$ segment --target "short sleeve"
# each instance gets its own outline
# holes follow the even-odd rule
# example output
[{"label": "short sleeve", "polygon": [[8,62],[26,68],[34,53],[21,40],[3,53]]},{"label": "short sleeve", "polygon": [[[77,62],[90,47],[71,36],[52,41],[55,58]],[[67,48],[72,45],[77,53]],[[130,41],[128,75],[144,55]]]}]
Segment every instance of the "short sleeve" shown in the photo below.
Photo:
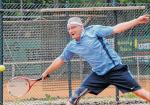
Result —
[{"label": "short sleeve", "polygon": [[105,37],[111,35],[113,32],[114,27],[110,26],[105,26],[99,25],[95,25],[94,28],[95,31],[97,36],[101,37]]},{"label": "short sleeve", "polygon": [[59,57],[61,59],[65,61],[66,62],[67,62],[73,57],[74,53],[73,53],[69,50],[69,46],[66,46],[63,51]]}]

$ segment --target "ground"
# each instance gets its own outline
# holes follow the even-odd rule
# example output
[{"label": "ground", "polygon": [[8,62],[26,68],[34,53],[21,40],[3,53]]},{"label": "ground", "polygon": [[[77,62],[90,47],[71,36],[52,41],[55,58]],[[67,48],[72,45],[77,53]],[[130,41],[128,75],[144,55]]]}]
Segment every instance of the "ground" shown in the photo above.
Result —
[{"label": "ground", "polygon": [[[65,105],[65,101],[66,102],[69,95],[68,94],[67,86],[68,87],[67,81],[43,81],[42,82],[38,82],[30,91],[27,95],[21,98],[18,98],[10,96],[8,92],[7,86],[7,82],[4,82],[4,102],[5,104],[3,105],[14,105],[11,103],[23,103],[21,104],[13,104],[16,105],[25,105],[25,103],[32,105]],[[120,93],[120,98],[121,96],[120,102],[116,103],[115,98],[115,90],[114,86],[110,86],[110,87],[104,90],[100,95],[96,96],[89,94],[84,97],[80,102],[81,102],[80,105],[148,105],[148,103],[146,103],[138,98],[132,95],[129,95],[125,96],[125,95]],[[140,83],[142,87],[149,91],[150,91],[150,80],[148,79],[146,80],[140,80],[139,84]],[[73,81],[74,85],[73,83],[72,87],[74,90],[80,83],[80,81]],[[34,104],[37,102],[35,101],[40,101],[38,104]],[[78,85],[76,85],[77,83]],[[40,103],[41,101],[41,104]],[[12,104],[9,104],[10,103]]]}]

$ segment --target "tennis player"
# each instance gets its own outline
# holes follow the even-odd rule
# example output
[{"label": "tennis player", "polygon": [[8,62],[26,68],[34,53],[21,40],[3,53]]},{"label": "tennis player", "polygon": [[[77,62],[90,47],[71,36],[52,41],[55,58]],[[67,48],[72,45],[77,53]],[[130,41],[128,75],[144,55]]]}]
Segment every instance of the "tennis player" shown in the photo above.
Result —
[{"label": "tennis player", "polygon": [[80,18],[78,17],[73,17],[68,20],[67,28],[69,33],[73,40],[70,41],[64,49],[61,55],[55,59],[52,63],[45,71],[42,75],[41,75],[43,79],[45,79],[47,75],[60,68],[64,63],[68,61],[72,58],[74,54],[76,54],[85,59],[89,64],[92,68],[92,72],[86,77],[80,86],[80,87],[75,90],[73,95],[68,99],[67,105],[77,105],[78,102],[81,97],[87,93],[89,93],[97,95],[110,85],[114,85],[123,93],[132,92],[136,95],[144,99],[149,102],[150,102],[150,93],[141,87],[135,80],[129,70],[127,66],[127,65],[122,64],[121,59],[118,55],[114,50],[114,49],[110,47],[105,38],[105,37],[109,35],[113,35],[127,31],[127,30],[139,25],[145,24],[149,22],[149,17],[145,15],[144,15],[130,21],[121,23],[114,26],[113,26],[92,25],[85,28],[84,27],[82,22]]}]

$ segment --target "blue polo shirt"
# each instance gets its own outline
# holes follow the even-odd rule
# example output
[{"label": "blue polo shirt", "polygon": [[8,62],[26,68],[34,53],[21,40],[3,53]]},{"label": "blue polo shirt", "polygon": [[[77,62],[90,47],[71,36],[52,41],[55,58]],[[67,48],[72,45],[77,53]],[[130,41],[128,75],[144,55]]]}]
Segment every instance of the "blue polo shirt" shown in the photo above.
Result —
[{"label": "blue polo shirt", "polygon": [[110,46],[106,40],[105,37],[112,34],[113,30],[113,27],[109,26],[96,25],[92,25],[88,27],[84,29],[84,30],[81,34],[80,40],[78,41],[74,40],[70,41],[64,49],[62,53],[59,57],[59,58],[64,60],[66,62],[70,60],[73,56],[75,54],[76,54],[86,60],[92,68],[92,71],[98,74],[99,75],[103,75],[106,73],[115,66],[119,64],[122,64],[120,58],[114,50],[114,49],[110,47]]}]

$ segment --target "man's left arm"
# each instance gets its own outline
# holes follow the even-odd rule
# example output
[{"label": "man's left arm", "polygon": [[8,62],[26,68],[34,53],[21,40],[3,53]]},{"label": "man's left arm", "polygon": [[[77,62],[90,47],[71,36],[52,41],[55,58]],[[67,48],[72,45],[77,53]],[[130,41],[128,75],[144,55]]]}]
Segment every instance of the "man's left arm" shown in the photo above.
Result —
[{"label": "man's left arm", "polygon": [[149,21],[149,16],[148,15],[144,15],[142,16],[141,16],[137,18],[130,21],[121,23],[116,25],[117,26],[114,26],[113,30],[113,34],[125,32],[126,31],[133,28],[134,27],[139,25],[148,23]]}]

